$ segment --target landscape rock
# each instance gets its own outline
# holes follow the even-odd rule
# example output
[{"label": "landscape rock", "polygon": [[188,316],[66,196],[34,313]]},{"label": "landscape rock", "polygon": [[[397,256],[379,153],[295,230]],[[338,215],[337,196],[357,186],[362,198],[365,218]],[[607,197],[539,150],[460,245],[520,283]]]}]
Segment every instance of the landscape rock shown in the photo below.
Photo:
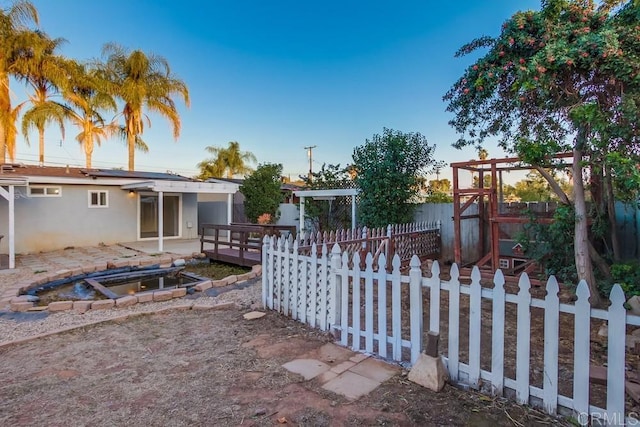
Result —
[{"label": "landscape rock", "polygon": [[16,312],[25,312],[29,310],[29,309],[33,307],[34,303],[25,301],[26,302],[11,302],[10,305],[10,310]]},{"label": "landscape rock", "polygon": [[115,301],[112,299],[106,299],[104,300],[99,300],[92,302],[91,307],[92,310],[98,310],[109,309],[115,306]]},{"label": "landscape rock", "polygon": [[176,267],[180,267],[185,266],[186,262],[184,259],[177,259],[173,261],[173,266]]},{"label": "landscape rock", "polygon": [[266,313],[265,312],[253,311],[243,315],[243,318],[246,320],[253,320],[258,319],[266,315]]},{"label": "landscape rock", "polygon": [[74,301],[73,306],[73,310],[76,312],[81,314],[86,312],[91,309],[92,301]]}]

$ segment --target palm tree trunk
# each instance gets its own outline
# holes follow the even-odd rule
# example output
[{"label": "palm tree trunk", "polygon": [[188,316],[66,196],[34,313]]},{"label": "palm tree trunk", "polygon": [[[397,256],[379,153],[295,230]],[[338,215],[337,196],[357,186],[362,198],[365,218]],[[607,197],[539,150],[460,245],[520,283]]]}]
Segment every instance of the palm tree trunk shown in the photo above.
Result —
[{"label": "palm tree trunk", "polygon": [[89,136],[89,138],[85,137],[85,140],[83,144],[85,153],[85,165],[87,169],[91,169],[92,165],[92,164],[93,142]]},{"label": "palm tree trunk", "polygon": [[589,251],[588,228],[588,218],[585,197],[585,190],[583,180],[583,170],[582,166],[583,152],[580,146],[580,142],[577,142],[573,150],[573,165],[572,167],[574,179],[575,226],[574,231],[574,252],[576,268],[579,280],[585,280],[589,288],[591,294],[590,301],[592,305],[597,306],[601,305],[601,300],[598,288],[593,271]]},{"label": "palm tree trunk", "polygon": [[6,163],[6,140],[8,131],[7,127],[11,118],[11,103],[9,91],[9,76],[5,73],[0,73],[0,159],[2,163]]},{"label": "palm tree trunk", "polygon": [[130,171],[135,171],[134,164],[135,142],[135,135],[131,133],[128,133],[127,136],[128,158],[128,170]]},{"label": "palm tree trunk", "polygon": [[39,146],[39,166],[44,166],[44,126],[38,126]]}]

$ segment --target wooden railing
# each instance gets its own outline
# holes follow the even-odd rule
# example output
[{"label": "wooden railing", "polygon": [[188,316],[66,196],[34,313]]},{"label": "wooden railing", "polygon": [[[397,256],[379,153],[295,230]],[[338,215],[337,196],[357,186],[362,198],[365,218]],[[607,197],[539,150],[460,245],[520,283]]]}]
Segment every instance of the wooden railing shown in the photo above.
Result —
[{"label": "wooden railing", "polygon": [[[228,225],[208,224],[202,224],[200,230],[200,251],[213,261],[220,261],[245,266],[255,265],[261,262],[262,241],[264,236],[271,235],[278,237],[291,235],[295,236],[296,226],[281,226],[270,224],[266,225],[250,224],[232,224]],[[205,248],[205,244],[214,245],[209,247]]]}]

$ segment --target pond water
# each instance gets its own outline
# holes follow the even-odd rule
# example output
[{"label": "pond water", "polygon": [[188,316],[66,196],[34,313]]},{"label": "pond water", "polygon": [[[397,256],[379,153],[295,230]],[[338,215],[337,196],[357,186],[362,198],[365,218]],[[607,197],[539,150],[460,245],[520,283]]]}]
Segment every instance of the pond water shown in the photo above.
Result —
[{"label": "pond water", "polygon": [[172,289],[180,287],[189,287],[201,281],[207,279],[182,271],[183,267],[157,268],[111,272],[107,271],[72,277],[65,280],[60,280],[48,283],[27,291],[26,294],[32,296],[36,305],[45,306],[52,302],[59,301],[95,300],[119,297],[163,289]]}]

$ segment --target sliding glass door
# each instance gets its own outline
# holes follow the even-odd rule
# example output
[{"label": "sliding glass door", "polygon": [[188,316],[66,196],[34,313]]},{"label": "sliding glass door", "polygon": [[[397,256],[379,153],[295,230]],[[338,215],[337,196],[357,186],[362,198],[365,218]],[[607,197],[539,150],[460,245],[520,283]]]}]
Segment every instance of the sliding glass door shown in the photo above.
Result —
[{"label": "sliding glass door", "polygon": [[[139,212],[140,234],[139,238],[158,238],[158,212],[159,206],[157,193],[141,193],[139,196]],[[180,237],[180,217],[181,199],[180,195],[169,194],[165,194],[163,200],[163,237]]]}]

